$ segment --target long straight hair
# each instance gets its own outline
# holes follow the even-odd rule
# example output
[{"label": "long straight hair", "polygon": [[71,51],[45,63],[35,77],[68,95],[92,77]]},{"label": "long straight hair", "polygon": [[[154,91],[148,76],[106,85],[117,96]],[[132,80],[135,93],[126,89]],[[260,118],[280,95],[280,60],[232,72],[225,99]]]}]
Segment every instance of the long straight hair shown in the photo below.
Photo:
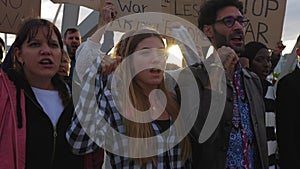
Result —
[{"label": "long straight hair", "polygon": [[[121,93],[125,93],[121,102],[123,111],[131,111],[126,98],[130,98],[131,103],[136,110],[141,111],[145,111],[150,108],[150,104],[148,96],[144,92],[142,87],[134,79],[132,80],[133,75],[134,71],[132,61],[128,61],[123,68],[127,69],[119,72],[126,72],[121,75],[120,85],[117,86],[118,90],[123,91],[130,91]],[[156,37],[160,39],[163,44],[165,44],[162,37],[159,33],[154,30],[150,29],[144,29],[137,31],[132,31],[124,34],[118,44],[117,44],[113,55],[117,56],[121,56],[122,60],[123,60],[135,52],[137,45],[143,40],[150,37]],[[148,138],[154,136],[154,132],[151,123],[139,123],[123,118],[123,123],[125,127],[127,135],[134,138]],[[165,95],[167,99],[166,112],[168,113],[172,120],[176,120],[179,112],[179,105],[176,100],[172,97],[171,92],[168,91],[165,85],[164,78],[158,87]],[[191,151],[190,143],[188,137],[185,137],[181,143],[182,161],[186,161],[190,157]],[[133,159],[141,166],[144,164],[152,163],[157,164],[157,156],[152,156],[154,157],[149,157]],[[147,144],[142,146],[145,147],[145,151],[150,148]],[[132,154],[139,150],[136,150],[135,148],[131,148]],[[126,84],[130,84],[128,89],[122,87],[126,87]],[[128,70],[132,70],[129,73]]]}]

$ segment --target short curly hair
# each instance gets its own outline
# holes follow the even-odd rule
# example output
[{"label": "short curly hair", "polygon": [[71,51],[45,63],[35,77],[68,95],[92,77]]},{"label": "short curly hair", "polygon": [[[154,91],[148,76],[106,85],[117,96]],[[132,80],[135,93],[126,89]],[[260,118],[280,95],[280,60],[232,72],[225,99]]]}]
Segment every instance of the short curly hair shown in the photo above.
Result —
[{"label": "short curly hair", "polygon": [[204,0],[201,6],[199,11],[198,24],[199,29],[203,31],[204,24],[205,25],[210,25],[214,23],[217,17],[217,12],[221,9],[228,6],[233,6],[239,9],[239,10],[243,15],[243,4],[241,1],[237,0]]}]

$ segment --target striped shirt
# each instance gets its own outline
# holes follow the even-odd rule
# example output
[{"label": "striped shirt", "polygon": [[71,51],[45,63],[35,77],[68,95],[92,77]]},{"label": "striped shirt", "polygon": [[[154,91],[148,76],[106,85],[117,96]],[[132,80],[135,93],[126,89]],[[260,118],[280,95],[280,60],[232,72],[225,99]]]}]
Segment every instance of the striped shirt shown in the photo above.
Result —
[{"label": "striped shirt", "polygon": [[275,111],[274,113],[275,107],[275,97],[274,88],[270,82],[266,81],[263,82],[264,88],[264,92],[265,96],[264,99],[266,111],[265,114],[266,124],[267,138],[268,152],[269,162],[269,166],[273,166],[273,168],[275,167],[277,163],[276,154],[278,149],[276,135],[275,130],[276,132],[276,126]]}]

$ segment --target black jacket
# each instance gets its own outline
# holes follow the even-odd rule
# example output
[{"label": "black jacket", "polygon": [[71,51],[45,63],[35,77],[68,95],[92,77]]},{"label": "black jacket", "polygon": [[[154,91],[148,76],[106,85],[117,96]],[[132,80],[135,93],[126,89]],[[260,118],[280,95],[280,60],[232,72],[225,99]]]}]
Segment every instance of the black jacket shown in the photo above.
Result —
[{"label": "black jacket", "polygon": [[276,105],[276,122],[277,128],[276,132],[279,149],[280,167],[282,169],[292,169],[292,168],[296,169],[300,168],[299,157],[300,159],[300,137],[299,133],[300,129],[299,121],[300,117],[299,103],[300,91],[300,70],[298,65],[293,72],[285,76],[279,80],[277,85],[275,105]]},{"label": "black jacket", "polygon": [[[208,86],[209,80],[205,69],[201,64],[197,66],[191,66],[189,67],[198,84],[200,100],[200,105],[198,115],[195,123],[190,133],[192,146],[192,169],[224,169],[225,167],[226,157],[229,144],[229,137],[232,125],[233,107],[233,92],[228,80],[227,83],[227,89],[223,88],[228,92],[225,94],[218,94],[218,92],[211,91]],[[255,169],[268,169],[268,158],[265,119],[265,110],[261,82],[257,75],[243,68],[243,77],[248,103],[250,108],[251,120],[255,137],[254,146],[255,155],[254,160]],[[200,144],[198,141],[200,134],[209,112],[212,108],[222,113],[220,121],[216,118],[215,122],[216,128],[205,142]],[[187,80],[188,73],[184,71],[179,74],[178,81],[185,85],[189,85],[191,82]],[[220,105],[222,99],[225,99],[225,105]],[[212,97],[214,93],[215,98]]]},{"label": "black jacket", "polygon": [[[50,119],[43,110],[41,106],[38,102],[31,88],[26,80],[19,74],[14,71],[9,71],[8,74],[9,78],[13,81],[17,87],[24,89],[26,106],[26,169],[64,169],[68,168],[77,169],[83,169],[83,156],[79,156],[72,154],[71,149],[65,137],[66,130],[69,126],[74,111],[74,107],[71,99],[69,103],[65,107],[60,117],[56,126],[53,125]],[[53,78],[59,78],[58,76]]]}]

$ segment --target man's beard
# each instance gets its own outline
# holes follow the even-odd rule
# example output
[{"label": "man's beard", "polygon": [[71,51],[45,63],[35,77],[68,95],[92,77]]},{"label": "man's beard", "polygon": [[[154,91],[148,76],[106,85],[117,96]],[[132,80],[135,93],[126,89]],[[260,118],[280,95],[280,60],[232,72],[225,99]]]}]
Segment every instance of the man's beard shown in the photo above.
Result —
[{"label": "man's beard", "polygon": [[239,34],[243,33],[239,31],[235,31],[235,32],[229,35],[230,36],[228,40],[227,37],[217,32],[218,31],[214,28],[213,27],[214,33],[214,38],[216,46],[215,46],[217,49],[223,46],[226,46],[231,48],[238,54],[239,54],[244,51],[244,42],[242,46],[234,46],[230,44],[229,40],[231,36],[236,36],[234,35]]},{"label": "man's beard", "polygon": [[73,52],[71,48],[67,45],[67,50],[68,54],[71,59],[75,58],[75,52]]}]

